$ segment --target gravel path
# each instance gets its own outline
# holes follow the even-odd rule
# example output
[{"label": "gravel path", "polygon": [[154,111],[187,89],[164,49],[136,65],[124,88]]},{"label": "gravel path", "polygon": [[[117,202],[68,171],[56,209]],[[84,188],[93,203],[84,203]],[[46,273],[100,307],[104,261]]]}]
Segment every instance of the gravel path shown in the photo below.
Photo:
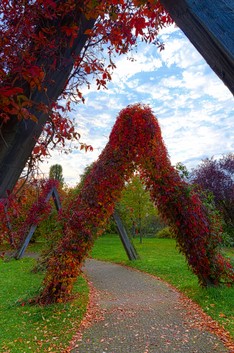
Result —
[{"label": "gravel path", "polygon": [[199,308],[168,285],[152,276],[120,265],[94,260],[87,260],[84,269],[85,273],[95,289],[95,302],[91,297],[92,307],[88,312],[79,333],[74,339],[70,353],[188,353],[221,353],[232,352],[227,349],[219,338],[210,332],[205,324],[204,316]]}]

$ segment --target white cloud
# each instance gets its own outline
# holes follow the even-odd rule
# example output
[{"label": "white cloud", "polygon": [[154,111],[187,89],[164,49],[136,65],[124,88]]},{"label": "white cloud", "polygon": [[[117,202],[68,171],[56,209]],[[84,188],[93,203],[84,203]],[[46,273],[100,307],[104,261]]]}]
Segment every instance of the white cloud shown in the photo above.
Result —
[{"label": "white cloud", "polygon": [[65,180],[71,184],[76,183],[85,166],[97,159],[102,149],[106,144],[111,130],[118,112],[128,104],[139,102],[150,104],[158,119],[162,130],[162,134],[173,164],[177,162],[183,162],[190,168],[196,166],[202,158],[229,152],[234,150],[234,138],[233,134],[234,128],[234,105],[232,95],[222,82],[211,70],[191,44],[178,29],[172,27],[162,30],[162,38],[165,42],[167,48],[159,54],[154,46],[140,44],[137,53],[133,53],[132,57],[138,61],[131,62],[125,57],[120,57],[116,60],[117,68],[113,74],[112,82],[108,85],[109,89],[97,91],[94,84],[90,89],[84,88],[86,104],[78,106],[73,114],[77,121],[77,129],[81,134],[81,141],[94,146],[94,151],[86,153],[82,151],[76,151],[68,156],[55,153],[47,165],[42,166],[43,170],[49,171],[49,166],[56,163],[62,164]]},{"label": "white cloud", "polygon": [[[146,47],[141,45],[143,44],[139,42],[138,50],[137,52],[133,52],[130,57],[123,56],[118,59],[115,64],[116,64],[117,70],[114,71],[112,81],[115,84],[122,84],[138,73],[149,72],[154,71],[161,67],[162,67],[162,62],[159,57],[155,57],[153,54],[155,49],[154,45]],[[130,87],[132,84],[130,82]]]},{"label": "white cloud", "polygon": [[200,56],[198,52],[191,46],[193,45],[189,43],[187,39],[177,38],[171,40],[169,39],[167,43],[166,41],[165,48],[160,54],[162,60],[166,65],[169,69],[172,65],[175,65],[180,68],[185,69],[200,62]]}]

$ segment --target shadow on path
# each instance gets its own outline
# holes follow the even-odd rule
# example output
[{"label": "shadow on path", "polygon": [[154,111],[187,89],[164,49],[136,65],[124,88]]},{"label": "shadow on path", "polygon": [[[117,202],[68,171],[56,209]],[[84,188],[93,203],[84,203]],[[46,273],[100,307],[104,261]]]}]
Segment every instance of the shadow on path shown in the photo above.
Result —
[{"label": "shadow on path", "polygon": [[165,283],[152,276],[120,265],[94,260],[87,260],[84,268],[84,272],[95,288],[95,304],[91,298],[92,303],[91,314],[89,310],[78,334],[74,339],[70,353],[180,353],[223,353],[230,352],[218,337],[208,331],[202,322],[203,319],[191,303],[190,309],[188,300],[186,305],[177,291]]}]

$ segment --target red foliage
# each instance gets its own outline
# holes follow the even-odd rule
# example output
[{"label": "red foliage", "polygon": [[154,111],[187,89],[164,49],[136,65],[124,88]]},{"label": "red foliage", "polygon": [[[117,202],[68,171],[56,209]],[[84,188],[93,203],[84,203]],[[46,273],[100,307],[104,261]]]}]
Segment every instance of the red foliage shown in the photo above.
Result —
[{"label": "red foliage", "polygon": [[202,189],[211,192],[214,196],[214,201],[216,206],[221,212],[223,216],[226,223],[234,227],[234,153],[230,153],[220,159],[216,160],[214,158],[208,159],[203,160],[201,164],[196,168],[192,171],[190,179]]},{"label": "red foliage", "polygon": [[[48,181],[43,180],[34,182],[23,189],[23,192],[19,195],[13,194],[15,193],[10,194],[7,200],[5,199],[0,202],[0,221],[1,239],[10,243],[12,247],[17,248],[19,247],[27,234],[31,225],[37,225],[51,212],[51,204],[46,200],[47,196],[53,187],[58,188],[59,181],[52,179],[46,180]],[[37,191],[39,187],[40,194],[37,198]]]},{"label": "red foliage", "polygon": [[[125,0],[116,1],[70,0],[57,1],[49,0],[20,0],[16,1],[1,1],[0,8],[1,15],[0,30],[0,46],[2,52],[0,56],[0,123],[14,124],[16,120],[29,119],[37,121],[37,111],[49,116],[44,130],[44,134],[40,139],[34,153],[35,158],[45,155],[48,144],[52,142],[50,147],[60,143],[64,144],[64,139],[79,138],[70,120],[64,114],[69,111],[69,105],[70,101],[77,101],[84,100],[79,88],[83,83],[88,83],[87,75],[91,74],[97,76],[97,88],[105,87],[111,76],[112,71],[115,66],[112,59],[112,53],[122,54],[128,52],[136,42],[138,37],[147,42],[155,42],[160,46],[157,40],[158,29],[172,22],[171,18],[164,10],[159,1]],[[61,98],[68,98],[69,103],[66,109],[55,104],[53,97],[48,97],[47,90],[53,83],[53,75],[60,74],[70,63],[74,64],[73,69],[61,94]],[[91,29],[86,31],[88,40],[80,55],[67,56],[67,50],[73,47],[75,41],[82,32],[82,20],[84,16],[88,19],[96,19],[95,25]],[[100,46],[107,44],[108,50],[109,63],[105,65],[103,59],[97,56]],[[37,101],[33,99],[35,92],[40,92],[45,99]]]},{"label": "red foliage", "polygon": [[205,286],[218,284],[222,279],[229,281],[234,280],[234,274],[228,262],[219,254],[218,247],[220,240],[218,225],[208,218],[205,208],[199,198],[180,177],[177,171],[171,166],[166,149],[163,142],[159,125],[150,108],[146,106],[132,105],[121,111],[110,135],[109,141],[99,158],[86,178],[81,192],[70,204],[62,216],[64,220],[64,236],[58,245],[55,254],[50,260],[47,274],[44,283],[44,289],[39,300],[42,303],[58,302],[67,299],[72,290],[73,284],[80,271],[82,263],[92,246],[95,238],[102,233],[109,218],[112,214],[116,203],[120,198],[125,183],[132,175],[137,165],[143,181],[150,192],[152,199],[157,205],[160,212],[173,228],[179,249],[186,257],[189,265],[198,278],[201,285]]},{"label": "red foliage", "polygon": [[31,225],[38,225],[51,211],[51,204],[48,202],[47,197],[52,188],[55,187],[57,188],[59,183],[57,180],[53,179],[48,179],[42,186],[42,190],[39,197],[37,199],[32,205],[28,211],[25,218],[23,223],[19,229],[17,229],[13,235],[14,240],[17,240],[17,246],[19,246],[22,242],[27,234],[28,231]]}]

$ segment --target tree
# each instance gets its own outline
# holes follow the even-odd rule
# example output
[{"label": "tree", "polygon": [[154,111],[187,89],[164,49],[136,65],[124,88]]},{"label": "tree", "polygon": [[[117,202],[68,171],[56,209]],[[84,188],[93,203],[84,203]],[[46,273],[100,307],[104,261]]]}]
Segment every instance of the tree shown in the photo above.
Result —
[{"label": "tree", "polygon": [[[46,147],[51,141],[53,145],[59,142],[64,143],[64,138],[79,138],[70,121],[60,114],[65,109],[56,103],[59,97],[68,97],[72,100],[83,100],[82,95],[79,89],[82,83],[88,83],[87,75],[98,74],[97,81],[98,89],[106,86],[107,81],[111,79],[111,72],[114,66],[112,53],[126,53],[136,42],[138,37],[147,42],[155,42],[161,47],[157,40],[158,29],[172,22],[165,9],[169,12],[177,24],[185,33],[218,75],[233,93],[234,72],[233,67],[234,58],[233,49],[233,5],[221,0],[216,4],[211,0],[202,1],[174,0],[149,1],[143,0],[121,1],[63,0],[58,1],[50,0],[19,0],[15,2],[2,1],[0,5],[1,16],[0,33],[0,44],[2,51],[0,58],[0,113],[1,125],[0,148],[0,199],[6,196],[7,190],[11,191],[29,158],[31,166],[35,157],[46,154]],[[97,58],[97,53],[101,53],[103,44],[108,45],[109,63],[105,68],[102,58]],[[68,103],[67,110],[71,109]]]},{"label": "tree", "polygon": [[[107,81],[111,79],[111,72],[115,66],[113,62],[113,54],[127,53],[136,43],[138,36],[148,42],[157,41],[158,28],[172,22],[160,3],[122,0],[117,2],[101,0],[97,2],[90,0],[62,0],[58,1],[48,0],[20,0],[16,2],[3,1],[0,5],[1,16],[0,33],[0,44],[2,51],[0,58],[0,113],[1,125],[0,148],[0,199],[6,196],[7,190],[11,191],[29,158],[32,165],[34,156],[38,157],[45,154],[48,144],[64,143],[64,139],[79,138],[69,120],[64,117],[64,113],[69,112],[71,101],[77,101],[84,100],[79,88],[84,83],[88,84],[88,74],[96,76],[97,88],[106,87]],[[100,55],[103,44],[108,47],[109,61],[106,65]],[[65,108],[57,103],[58,98],[68,98],[68,104]]]},{"label": "tree", "polygon": [[175,167],[178,172],[180,176],[183,180],[188,181],[189,177],[189,175],[190,175],[188,170],[186,166],[183,163],[179,162],[175,165]]},{"label": "tree", "polygon": [[147,191],[142,183],[138,174],[135,174],[126,185],[122,193],[118,208],[121,213],[121,217],[127,227],[134,237],[137,233],[140,238],[140,243],[142,240],[143,232],[146,232],[149,227],[149,223],[152,223],[152,219],[157,219],[157,223],[160,223],[159,218],[157,215],[157,211],[151,200],[149,191]]},{"label": "tree", "polygon": [[190,179],[194,184],[198,184],[203,190],[207,190],[213,193],[216,206],[221,212],[226,223],[234,227],[234,154],[230,153],[220,159],[208,158],[202,161],[200,165],[192,171]]},{"label": "tree", "polygon": [[61,184],[62,186],[64,182],[62,166],[58,164],[57,164],[50,166],[49,177],[50,179],[54,179],[58,180]]}]

